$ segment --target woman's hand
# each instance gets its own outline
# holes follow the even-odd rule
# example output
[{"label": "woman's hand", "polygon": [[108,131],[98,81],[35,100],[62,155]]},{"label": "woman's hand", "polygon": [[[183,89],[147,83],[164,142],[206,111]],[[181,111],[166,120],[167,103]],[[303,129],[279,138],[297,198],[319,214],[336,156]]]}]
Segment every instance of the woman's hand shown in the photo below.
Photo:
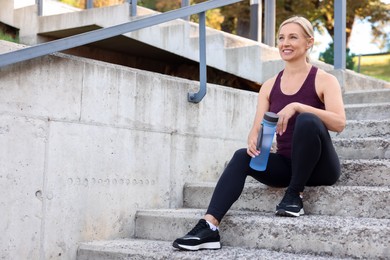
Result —
[{"label": "woman's hand", "polygon": [[258,134],[258,130],[253,128],[250,132],[248,136],[248,143],[247,154],[253,158],[254,157],[259,155],[260,153],[260,151],[256,149],[257,144]]},{"label": "woman's hand", "polygon": [[297,108],[299,105],[300,104],[295,102],[287,105],[281,110],[276,114],[279,116],[276,131],[279,135],[281,135],[286,131],[289,119],[293,116],[294,116],[297,111],[298,111]]}]

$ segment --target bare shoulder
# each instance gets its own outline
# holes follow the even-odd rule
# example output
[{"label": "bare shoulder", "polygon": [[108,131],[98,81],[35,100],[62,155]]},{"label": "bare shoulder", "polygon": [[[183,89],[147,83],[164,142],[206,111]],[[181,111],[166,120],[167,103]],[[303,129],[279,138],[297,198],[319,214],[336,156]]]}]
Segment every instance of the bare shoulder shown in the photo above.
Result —
[{"label": "bare shoulder", "polygon": [[320,92],[323,92],[325,88],[326,89],[340,89],[340,85],[339,82],[335,76],[321,69],[318,69],[315,84],[316,84],[316,88],[320,90]]},{"label": "bare shoulder", "polygon": [[329,86],[340,87],[337,78],[333,75],[321,69],[318,69],[316,77],[316,85],[319,86]]}]

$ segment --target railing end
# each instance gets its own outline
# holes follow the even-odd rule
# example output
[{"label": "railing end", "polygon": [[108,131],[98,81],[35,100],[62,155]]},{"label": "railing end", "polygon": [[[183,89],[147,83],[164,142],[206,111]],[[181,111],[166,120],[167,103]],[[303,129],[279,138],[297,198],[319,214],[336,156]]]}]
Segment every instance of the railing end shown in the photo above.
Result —
[{"label": "railing end", "polygon": [[205,95],[205,93],[198,92],[196,93],[190,93],[192,92],[188,93],[188,101],[192,103],[198,103],[202,100]]},{"label": "railing end", "polygon": [[199,103],[205,97],[207,90],[207,83],[203,82],[201,82],[199,91],[195,93],[191,92],[188,93],[188,101],[194,103]]}]

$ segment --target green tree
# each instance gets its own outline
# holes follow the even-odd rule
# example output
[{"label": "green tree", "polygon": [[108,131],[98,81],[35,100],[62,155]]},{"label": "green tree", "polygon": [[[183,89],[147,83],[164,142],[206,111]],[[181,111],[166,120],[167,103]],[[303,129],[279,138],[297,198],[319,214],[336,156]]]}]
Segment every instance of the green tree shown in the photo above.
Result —
[{"label": "green tree", "polygon": [[138,5],[151,9],[155,10],[156,8],[156,0],[139,0],[138,3]]},{"label": "green tree", "polygon": [[161,11],[159,12],[164,12],[177,9],[181,7],[181,0],[172,0],[168,1],[156,0],[155,2],[156,10]]},{"label": "green tree", "polygon": [[[94,0],[93,2],[93,6],[96,7],[110,6],[113,5],[124,3],[125,0]],[[73,6],[82,9],[86,7],[86,1],[88,0],[59,0],[62,2]]]},{"label": "green tree", "polygon": [[[168,1],[164,0],[141,0],[137,3],[141,6],[156,10],[160,12],[164,12],[180,8],[181,6],[182,1],[180,0],[172,0]],[[214,9],[206,12],[206,25],[213,28],[221,30],[221,24],[223,23],[224,19],[223,15],[221,13],[221,9]],[[189,4],[195,4],[207,1],[205,0],[191,0]],[[194,15],[190,17],[191,21],[198,22],[198,15]]]},{"label": "green tree", "polygon": [[[321,32],[325,30],[333,37],[334,35],[334,0],[308,0],[304,1],[282,0],[277,0],[276,12],[277,26],[286,18],[295,15],[302,15],[306,17],[314,23],[315,28]],[[379,0],[347,0],[346,31],[347,45],[349,41],[355,19],[367,19],[371,24],[373,35],[375,40],[384,43],[386,36],[384,29],[384,27],[390,20],[390,7]]]},{"label": "green tree", "polygon": [[221,9],[221,13],[224,17],[224,21],[221,26],[222,30],[227,32],[236,34],[245,37],[249,37],[250,23],[250,0],[245,0],[235,4],[224,6]]},{"label": "green tree", "polygon": [[[283,20],[294,15],[303,15],[313,22],[314,27],[320,32],[327,31],[333,38],[334,32],[334,0],[304,0],[300,1],[288,0],[276,0],[276,30]],[[390,4],[386,5],[380,0],[347,0],[346,35],[348,45],[355,19],[365,19],[371,23],[374,40],[381,47],[386,46],[386,39],[387,35],[384,29],[385,25],[390,22]],[[250,0],[245,0],[235,4],[225,6],[217,10],[213,10],[206,13],[207,21],[207,25],[227,32],[236,34],[241,36],[248,37],[250,25]],[[181,7],[181,0],[138,0],[139,5],[159,11],[164,12]],[[94,0],[94,6],[102,6],[122,3],[126,0]],[[85,7],[85,0],[60,0],[81,8]],[[190,0],[191,4],[194,4],[206,1],[207,0]],[[196,22],[198,16],[194,16],[190,18]]]},{"label": "green tree", "polygon": [[[322,53],[320,53],[319,60],[323,61],[326,63],[330,64],[334,64],[334,45],[335,44],[331,43],[326,50]],[[354,66],[354,62],[353,59],[355,56],[354,54],[350,53],[350,49],[348,48],[347,47],[346,54],[346,68],[349,69],[353,70]]]}]

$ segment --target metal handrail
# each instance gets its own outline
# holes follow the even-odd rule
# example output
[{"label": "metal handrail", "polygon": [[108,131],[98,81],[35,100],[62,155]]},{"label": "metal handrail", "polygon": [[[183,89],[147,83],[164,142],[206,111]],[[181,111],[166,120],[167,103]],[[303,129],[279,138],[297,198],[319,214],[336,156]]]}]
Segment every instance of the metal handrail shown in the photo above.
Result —
[{"label": "metal handrail", "polygon": [[110,38],[127,33],[156,25],[191,15],[198,14],[200,19],[199,28],[200,62],[199,60],[200,72],[200,88],[198,93],[188,93],[188,101],[196,103],[200,102],[206,93],[206,87],[207,83],[206,78],[206,53],[205,12],[208,10],[235,3],[243,0],[212,0],[198,4],[187,6],[176,10],[170,11],[152,16],[125,23],[80,34],[44,43],[7,53],[0,54],[0,67],[32,59],[57,52],[66,50]]}]

